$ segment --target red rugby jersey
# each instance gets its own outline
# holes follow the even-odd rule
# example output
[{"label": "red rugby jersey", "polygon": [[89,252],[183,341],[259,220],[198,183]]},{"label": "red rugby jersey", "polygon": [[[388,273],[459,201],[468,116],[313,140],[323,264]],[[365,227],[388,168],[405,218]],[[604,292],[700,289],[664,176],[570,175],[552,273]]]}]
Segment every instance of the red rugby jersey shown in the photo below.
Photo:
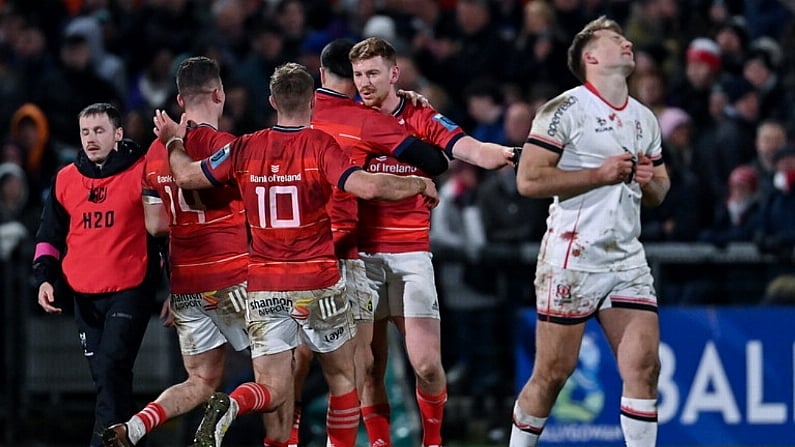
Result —
[{"label": "red rugby jersey", "polygon": [[[198,190],[184,190],[176,186],[170,169],[167,150],[157,138],[147,152],[144,173],[144,195],[159,197],[164,205],[169,218],[170,234],[171,293],[195,293],[228,287],[246,280],[248,263],[248,238],[245,219],[245,210],[238,190],[234,185]],[[195,160],[203,159],[234,139],[234,135],[218,131],[207,124],[189,128],[185,140],[185,151]]]},{"label": "red rugby jersey", "polygon": [[[312,121],[312,127],[322,130],[332,136],[349,155],[353,162],[358,166],[363,167],[375,156],[399,154],[401,150],[411,144],[412,139],[411,134],[392,117],[356,102],[344,95],[328,89],[321,88],[315,92],[315,105]],[[358,198],[335,187],[327,209],[330,215],[336,255],[341,259],[358,259],[357,229],[358,215]]]},{"label": "red rugby jersey", "polygon": [[333,186],[341,187],[350,173],[358,169],[331,136],[319,130],[302,127],[273,126],[275,127],[239,137],[202,162],[203,171],[213,183],[222,184],[232,180],[237,183],[245,204],[252,240],[248,282],[249,291],[288,291],[313,290],[328,287],[339,281],[340,275],[333,246],[330,222],[326,207]]},{"label": "red rugby jersey", "polygon": [[[359,201],[359,248],[362,252],[373,253],[400,253],[416,251],[430,251],[430,209],[425,205],[422,197],[418,196],[395,202],[371,201]],[[415,136],[427,142],[443,148],[447,154],[451,154],[453,145],[466,134],[459,126],[431,107],[414,106],[402,97],[401,102],[392,115]],[[400,175],[427,175],[420,170],[393,157],[382,156],[371,159],[365,168],[370,172],[385,172]]]}]

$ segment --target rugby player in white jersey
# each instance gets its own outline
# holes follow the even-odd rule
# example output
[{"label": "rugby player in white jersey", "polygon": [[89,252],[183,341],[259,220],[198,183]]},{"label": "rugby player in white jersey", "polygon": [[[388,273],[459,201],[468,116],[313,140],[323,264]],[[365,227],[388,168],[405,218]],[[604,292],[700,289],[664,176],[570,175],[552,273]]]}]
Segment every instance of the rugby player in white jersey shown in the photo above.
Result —
[{"label": "rugby player in white jersey", "polygon": [[661,203],[671,185],[661,155],[660,125],[652,112],[628,94],[627,78],[635,67],[633,45],[623,35],[619,24],[602,16],[586,25],[574,38],[569,50],[569,68],[584,84],[560,94],[540,108],[533,123],[518,169],[517,184],[520,194],[530,197],[554,197],[538,258],[535,282],[538,318],[534,368],[530,378],[521,391],[514,407],[510,447],[535,447],[560,390],[576,366],[586,320],[596,316],[615,355],[623,384],[619,420],[628,447],[655,446],[657,431],[657,396],[659,331],[656,292],[640,240],[640,205],[656,206]]}]

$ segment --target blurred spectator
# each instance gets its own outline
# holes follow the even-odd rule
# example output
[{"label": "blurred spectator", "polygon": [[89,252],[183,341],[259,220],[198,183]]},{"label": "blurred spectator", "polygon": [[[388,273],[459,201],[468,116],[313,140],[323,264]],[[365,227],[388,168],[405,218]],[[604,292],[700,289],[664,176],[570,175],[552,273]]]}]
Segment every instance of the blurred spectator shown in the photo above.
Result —
[{"label": "blurred spectator", "polygon": [[[12,52],[7,44],[0,42],[0,123],[8,123],[15,110],[25,102],[25,82],[11,64]],[[0,139],[5,135],[5,129],[0,130]]]},{"label": "blurred spectator", "polygon": [[85,36],[78,34],[66,35],[60,48],[60,68],[50,72],[43,78],[33,101],[45,112],[50,125],[50,130],[54,144],[66,146],[58,151],[72,155],[68,158],[74,158],[81,146],[79,133],[75,125],[75,118],[86,105],[98,102],[108,102],[119,106],[123,103],[112,84],[98,76],[91,65],[91,49]]},{"label": "blurred spectator", "polygon": [[685,44],[681,40],[683,36],[680,21],[679,5],[676,0],[642,0],[634,2],[630,14],[624,27],[626,38],[632,42],[634,47],[643,48],[648,48],[655,45],[664,48],[666,57],[661,62],[661,70],[669,76],[674,74]]},{"label": "blurred spectator", "polygon": [[569,72],[567,66],[567,43],[555,21],[555,12],[546,0],[535,0],[524,5],[523,24],[518,35],[511,45],[509,59],[506,67],[511,81],[519,85],[526,91],[537,82],[542,82],[553,84],[556,90],[566,89],[575,85],[577,81]]},{"label": "blurred spectator", "polygon": [[464,94],[467,109],[470,119],[474,120],[474,125],[469,133],[474,138],[481,141],[502,144],[507,143],[503,127],[504,115],[503,97],[498,84],[489,80],[476,80],[466,87]]},{"label": "blurred spectator", "polygon": [[232,79],[235,83],[245,88],[249,99],[253,121],[264,125],[267,121],[267,116],[276,112],[268,105],[268,98],[270,94],[269,85],[269,79],[276,67],[286,62],[282,53],[284,41],[281,29],[275,22],[265,21],[254,25],[249,35],[251,50],[243,62],[231,73]]},{"label": "blurred spectator", "polygon": [[709,213],[713,202],[706,202],[693,191],[699,191],[699,178],[694,169],[699,160],[692,145],[691,136],[691,120],[685,111],[675,108],[668,108],[659,117],[665,161],[671,185],[663,203],[656,207],[641,206],[641,240],[645,242],[654,241],[691,241],[696,239],[700,223],[704,218],[701,213]]},{"label": "blurred spectator", "polygon": [[[695,146],[693,138],[693,124],[691,118],[684,110],[676,108],[665,108],[659,116],[664,155],[664,159],[672,177],[672,188],[675,197],[680,193],[689,195],[690,211],[677,211],[665,210],[665,213],[682,213],[690,216],[672,220],[666,232],[675,240],[687,239],[686,232],[693,231],[697,233],[698,229],[710,225],[713,217],[715,204],[721,198],[711,195],[708,186],[708,180],[704,166],[710,162],[708,155]],[[680,225],[686,224],[690,218],[695,218],[692,229],[675,229],[669,227],[678,219]],[[675,179],[683,184],[675,184]],[[684,198],[678,195],[680,201]],[[653,213],[657,211],[648,210]]]},{"label": "blurred spectator", "polygon": [[720,49],[721,57],[721,64],[724,72],[730,76],[737,76],[742,74],[743,69],[743,65],[749,45],[749,35],[746,21],[742,16],[736,15],[719,24],[715,32],[715,40]]},{"label": "blurred spectator", "polygon": [[20,92],[27,99],[33,98],[44,77],[56,69],[57,63],[48,49],[45,34],[41,29],[35,26],[27,26],[20,31],[18,37],[11,42],[13,49],[13,69],[19,76],[21,83]]},{"label": "blurred spectator", "polygon": [[[475,80],[485,77],[493,77],[498,80],[502,74],[501,70],[494,70],[493,67],[502,66],[505,42],[501,40],[493,26],[488,0],[459,0],[456,4],[456,21],[458,25],[458,30],[456,50],[451,56],[451,67],[452,71],[445,74],[447,79],[443,85],[448,87],[448,92],[456,103],[463,103],[464,98],[460,96],[465,87]],[[449,74],[455,72],[455,77]]]},{"label": "blurred spectator", "polygon": [[95,16],[80,16],[73,19],[67,24],[64,32],[66,36],[79,35],[83,36],[87,41],[90,48],[91,58],[91,64],[96,74],[113,85],[119,97],[125,97],[127,90],[127,82],[126,67],[123,59],[110,52],[106,51],[104,40],[103,31],[99,21]]},{"label": "blurred spectator", "polygon": [[666,106],[666,77],[659,71],[654,70],[645,72],[635,72],[629,81],[630,94],[654,112],[658,116],[662,113]]},{"label": "blurred spectator", "polygon": [[786,93],[779,76],[778,71],[781,61],[781,51],[777,44],[768,38],[764,38],[753,43],[745,59],[742,70],[742,74],[759,91],[760,101],[760,119],[776,119],[783,120],[792,112],[788,109],[793,105],[788,103]]},{"label": "blurred spectator", "polygon": [[29,183],[29,188],[37,201],[42,199],[42,193],[49,187],[52,177],[57,170],[65,161],[61,155],[57,153],[50,140],[50,133],[48,120],[40,108],[32,103],[26,103],[15,111],[11,119],[9,133],[21,150],[19,157],[19,163],[25,170]]},{"label": "blurred spectator", "polygon": [[443,87],[452,69],[449,65],[456,44],[454,36],[457,32],[456,17],[451,12],[443,10],[440,4],[434,0],[409,0],[404,3],[406,12],[411,18],[406,38],[411,44],[411,49],[418,66],[422,67],[423,73],[432,81]]},{"label": "blurred spectator", "polygon": [[719,247],[724,247],[731,242],[748,242],[753,240],[755,230],[758,224],[759,202],[759,185],[757,172],[752,165],[742,165],[737,167],[732,171],[728,181],[728,195],[717,210],[713,225],[702,231],[699,237],[701,241],[710,243]]},{"label": "blurred spectator", "polygon": [[175,55],[168,47],[162,47],[156,51],[144,70],[136,74],[130,88],[126,102],[127,108],[147,108],[152,109],[163,108],[169,97],[175,93],[176,89],[173,79],[172,69],[175,65]]},{"label": "blurred spectator", "polygon": [[755,142],[756,155],[752,163],[757,173],[760,196],[765,197],[773,190],[773,179],[775,172],[774,156],[777,151],[785,146],[787,142],[787,137],[786,130],[781,122],[770,120],[761,122],[757,127]]},{"label": "blurred spectator", "polygon": [[[758,229],[755,235],[755,241],[760,252],[772,254],[779,256],[783,259],[791,260],[795,246],[795,147],[789,145],[777,151],[774,157],[775,174],[774,179],[774,190],[763,202]],[[781,273],[792,270],[792,265],[788,262],[786,268],[782,265],[773,265],[771,273]]]},{"label": "blurred spectator", "polygon": [[749,33],[752,39],[764,36],[769,36],[777,39],[781,38],[787,27],[791,25],[793,18],[792,3],[788,1],[772,0],[746,0],[744,3],[744,15],[748,21]]},{"label": "blurred spectator", "polygon": [[715,138],[708,156],[709,163],[706,164],[710,186],[715,197],[726,197],[726,186],[730,172],[739,165],[751,162],[755,155],[754,143],[759,111],[759,100],[758,93],[752,84],[743,77],[736,77],[725,83],[723,88],[727,98],[728,104],[724,109],[724,120],[719,123],[715,130]]},{"label": "blurred spectator", "polygon": [[[275,18],[281,30],[283,39],[282,50],[282,58],[288,61],[298,61],[302,53],[302,46],[307,36],[308,31],[306,23],[307,19],[306,15],[305,6],[301,0],[280,0],[277,5]],[[310,73],[317,72],[310,69]]]},{"label": "blurred spectator", "polygon": [[669,90],[668,101],[670,105],[683,109],[691,116],[695,129],[699,132],[713,124],[709,109],[709,99],[713,88],[716,84],[721,72],[720,48],[712,39],[701,37],[693,40],[687,47],[684,71],[672,82]]}]

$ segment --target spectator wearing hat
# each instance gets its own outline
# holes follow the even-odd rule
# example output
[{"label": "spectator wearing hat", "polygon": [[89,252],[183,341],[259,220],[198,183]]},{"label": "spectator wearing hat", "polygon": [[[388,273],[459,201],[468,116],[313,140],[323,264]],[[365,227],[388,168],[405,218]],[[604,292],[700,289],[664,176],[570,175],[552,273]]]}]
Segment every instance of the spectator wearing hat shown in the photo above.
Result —
[{"label": "spectator wearing hat", "polygon": [[[722,200],[716,211],[715,224],[701,232],[700,240],[722,248],[733,242],[752,242],[759,220],[760,204],[757,172],[752,165],[747,164],[736,167],[731,173],[728,180],[728,196]],[[702,287],[704,301],[698,304],[752,304],[765,288],[765,269],[762,264],[745,265],[731,264],[714,270],[708,282],[700,282],[709,287]]]},{"label": "spectator wearing hat", "polygon": [[781,58],[779,45],[768,38],[762,38],[762,42],[755,41],[744,60],[742,75],[751,82],[759,93],[760,105],[760,119],[784,119],[788,115],[789,109],[785,90],[781,82],[778,70]]},{"label": "spectator wearing hat", "polygon": [[752,84],[743,77],[735,77],[724,83],[722,87],[727,99],[727,104],[723,112],[724,119],[716,126],[714,144],[704,147],[704,150],[709,151],[709,161],[705,166],[708,172],[710,186],[715,197],[726,197],[727,192],[726,187],[730,173],[737,166],[751,162],[755,156],[755,136],[759,113],[759,100],[758,93]]},{"label": "spectator wearing hat", "polygon": [[[659,116],[664,155],[671,185],[665,201],[657,207],[642,207],[641,216],[641,240],[646,241],[692,241],[696,239],[702,219],[701,212],[712,207],[706,198],[697,198],[700,189],[698,176],[692,168],[694,152],[691,142],[691,119],[684,110],[676,108],[667,108]],[[694,206],[694,199],[698,200],[698,205]]]},{"label": "spectator wearing hat", "polygon": [[721,74],[721,66],[720,49],[715,41],[705,37],[700,37],[693,40],[689,45],[686,52],[684,71],[671,85],[669,92],[669,104],[684,110],[691,116],[693,123],[693,128],[697,133],[696,138],[705,129],[711,126],[714,122],[710,114],[709,106],[710,96],[713,88],[716,84]]},{"label": "spectator wearing hat", "polygon": [[719,46],[721,54],[721,61],[723,72],[731,76],[736,76],[741,74],[743,69],[743,65],[749,45],[749,37],[748,28],[745,19],[739,15],[734,15],[718,25],[715,34],[715,41]]}]

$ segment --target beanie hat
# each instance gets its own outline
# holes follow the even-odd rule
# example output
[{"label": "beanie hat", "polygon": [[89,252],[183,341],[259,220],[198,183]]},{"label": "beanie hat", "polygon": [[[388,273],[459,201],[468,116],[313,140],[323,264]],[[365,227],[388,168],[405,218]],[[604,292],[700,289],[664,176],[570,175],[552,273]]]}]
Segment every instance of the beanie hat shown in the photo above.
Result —
[{"label": "beanie hat", "polygon": [[727,97],[729,103],[732,104],[736,102],[748,94],[755,91],[755,87],[743,76],[738,76],[727,81],[723,87],[723,89]]},{"label": "beanie hat", "polygon": [[693,40],[687,48],[686,57],[688,62],[699,62],[706,63],[714,71],[718,71],[721,66],[721,53],[720,48],[714,40],[707,38],[701,37]]},{"label": "beanie hat", "polygon": [[659,121],[662,137],[665,141],[669,138],[676,128],[682,125],[688,124],[692,121],[690,115],[682,109],[674,107],[668,107],[661,112],[659,116]]},{"label": "beanie hat", "polygon": [[733,169],[729,177],[728,182],[731,185],[745,184],[752,190],[756,190],[757,186],[757,181],[758,179],[756,170],[751,165],[740,165]]}]

